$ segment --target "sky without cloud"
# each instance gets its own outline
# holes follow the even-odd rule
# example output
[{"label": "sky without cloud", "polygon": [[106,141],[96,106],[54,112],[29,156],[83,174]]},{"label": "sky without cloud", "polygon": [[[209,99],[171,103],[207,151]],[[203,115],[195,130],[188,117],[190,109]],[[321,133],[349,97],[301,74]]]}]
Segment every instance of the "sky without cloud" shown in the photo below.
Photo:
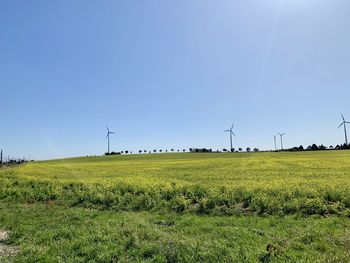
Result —
[{"label": "sky without cloud", "polygon": [[340,113],[350,120],[350,15],[350,0],[267,0],[209,1],[205,0],[153,1],[90,1],[86,0],[30,1],[11,0],[0,3],[0,90],[1,102],[0,147],[8,154],[19,157],[31,155],[35,160],[71,156],[102,154],[107,148],[105,125],[118,132],[111,137],[111,149],[117,151],[128,150],[179,149],[192,147],[229,148],[229,136],[223,132],[235,122],[234,148],[257,147],[261,149],[273,149],[273,135],[286,131],[285,146],[317,144],[334,145],[344,142],[342,130],[337,128],[341,121]]}]

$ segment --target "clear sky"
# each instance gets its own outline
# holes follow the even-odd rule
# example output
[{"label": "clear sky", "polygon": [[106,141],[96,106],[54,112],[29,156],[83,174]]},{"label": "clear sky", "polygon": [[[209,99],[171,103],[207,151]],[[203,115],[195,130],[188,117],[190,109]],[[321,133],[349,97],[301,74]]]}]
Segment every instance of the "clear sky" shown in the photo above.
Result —
[{"label": "clear sky", "polygon": [[82,0],[38,1],[12,0],[0,2],[0,105],[1,109],[0,146],[6,154],[43,159],[71,156],[102,154],[106,151],[106,124],[117,133],[111,137],[111,147],[113,151],[129,150],[204,147],[220,149],[229,147],[229,137],[223,131],[236,122],[234,147],[273,149],[273,136],[280,131],[286,131],[285,142],[286,147],[316,143],[330,145],[344,142],[343,131],[338,128],[341,111],[350,121],[350,0],[220,0],[132,1],[108,0],[100,1]]}]

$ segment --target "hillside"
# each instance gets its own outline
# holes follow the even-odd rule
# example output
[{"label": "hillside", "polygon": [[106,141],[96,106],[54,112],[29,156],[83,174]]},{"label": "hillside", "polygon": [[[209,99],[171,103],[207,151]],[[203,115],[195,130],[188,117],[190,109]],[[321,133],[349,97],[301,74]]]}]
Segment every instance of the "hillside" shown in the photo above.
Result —
[{"label": "hillside", "polygon": [[9,258],[0,254],[0,259],[22,262],[85,262],[91,260],[97,262],[139,262],[229,262],[236,261],[257,262],[306,261],[318,262],[335,261],[349,261],[350,197],[350,151],[324,151],[322,152],[276,153],[192,154],[186,153],[89,157],[37,162],[0,170],[0,230],[5,229],[11,233],[6,245],[19,247],[19,254]]}]

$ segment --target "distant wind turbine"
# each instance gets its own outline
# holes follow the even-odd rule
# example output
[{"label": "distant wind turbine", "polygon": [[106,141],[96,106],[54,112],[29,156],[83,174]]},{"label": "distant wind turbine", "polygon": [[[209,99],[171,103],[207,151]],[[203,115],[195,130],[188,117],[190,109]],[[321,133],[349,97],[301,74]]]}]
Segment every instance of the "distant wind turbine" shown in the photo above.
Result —
[{"label": "distant wind turbine", "polygon": [[230,150],[232,153],[233,146],[232,139],[232,135],[236,136],[235,135],[233,132],[234,122],[229,130],[225,130],[224,132],[229,132],[230,136],[230,148],[231,146]]},{"label": "distant wind turbine", "polygon": [[276,134],[274,137],[274,141],[275,151],[277,151],[276,137]]},{"label": "distant wind turbine", "polygon": [[348,145],[348,141],[347,134],[346,124],[350,124],[350,122],[347,122],[344,117],[342,113],[341,115],[343,122],[339,125],[338,129],[342,126],[344,126],[345,142],[347,146]]},{"label": "distant wind turbine", "polygon": [[280,137],[281,145],[281,150],[283,150],[283,135],[284,137],[285,133],[279,133]]},{"label": "distant wind turbine", "polygon": [[107,136],[106,137],[108,141],[108,155],[110,152],[110,134],[114,134],[115,132],[109,130],[109,129],[106,125],[107,131]]}]

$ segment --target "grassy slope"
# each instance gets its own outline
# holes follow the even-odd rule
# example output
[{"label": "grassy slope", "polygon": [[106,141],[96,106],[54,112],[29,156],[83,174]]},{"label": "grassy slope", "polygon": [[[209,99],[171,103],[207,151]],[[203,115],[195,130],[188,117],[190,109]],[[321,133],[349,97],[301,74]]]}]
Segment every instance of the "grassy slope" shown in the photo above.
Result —
[{"label": "grassy slope", "polygon": [[291,214],[300,212],[306,215],[318,214],[323,215],[327,214],[350,215],[350,151],[328,151],[326,152],[238,154],[167,154],[80,158],[34,163],[1,172],[0,182],[5,186],[0,191],[0,198],[17,199],[32,202],[52,199],[72,205],[97,206],[107,208],[134,210],[147,210],[169,208],[177,212],[192,211],[203,213],[230,214],[244,213],[252,211],[261,214]]},{"label": "grassy slope", "polygon": [[[350,222],[348,218],[350,203],[350,151],[335,151],[331,152],[235,154],[172,154],[77,158],[33,163],[15,168],[0,170],[0,227],[14,231],[10,242],[21,245],[21,254],[14,258],[20,262],[70,261],[74,262],[92,260],[103,262],[110,261],[119,261],[191,262],[195,261],[218,262],[246,261],[251,262],[287,261],[332,262],[350,261],[348,251]],[[335,216],[326,217],[318,216],[326,214]],[[214,214],[227,215],[218,217]]]},{"label": "grassy slope", "polygon": [[63,182],[105,183],[128,182],[142,184],[168,184],[175,182],[180,185],[199,184],[215,187],[224,185],[230,187],[244,186],[255,187],[283,187],[286,183],[290,186],[308,185],[308,187],[328,185],[327,186],[337,187],[350,184],[350,151],[345,151],[323,152],[286,153],[216,154],[166,154],[99,157],[77,158],[53,161],[32,163],[16,169],[21,177]]}]

